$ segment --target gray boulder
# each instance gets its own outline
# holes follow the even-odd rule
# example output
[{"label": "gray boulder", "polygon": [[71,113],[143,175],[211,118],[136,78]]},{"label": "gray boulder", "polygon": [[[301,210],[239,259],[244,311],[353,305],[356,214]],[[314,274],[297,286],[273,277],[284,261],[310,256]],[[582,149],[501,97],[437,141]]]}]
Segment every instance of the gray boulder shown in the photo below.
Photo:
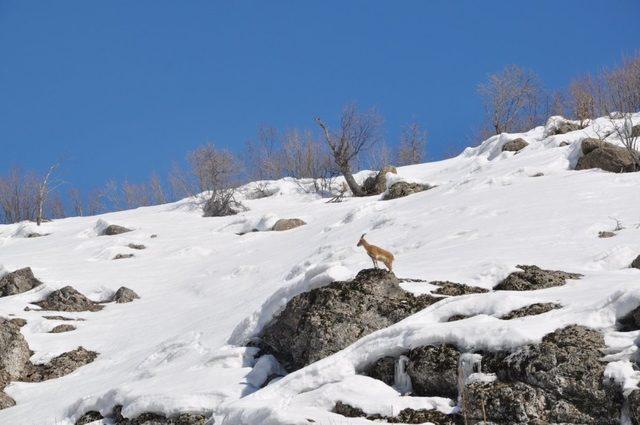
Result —
[{"label": "gray boulder", "polygon": [[80,367],[92,362],[97,357],[98,353],[84,349],[82,346],[72,351],[64,353],[54,358],[46,364],[29,364],[20,380],[28,382],[39,382],[64,376],[71,373]]},{"label": "gray boulder", "polygon": [[34,275],[30,267],[19,269],[4,275],[5,276],[0,277],[0,297],[14,295],[28,291],[42,284]]},{"label": "gray boulder", "polygon": [[131,243],[126,246],[132,249],[138,250],[142,250],[146,249],[146,246],[142,244],[139,244]]},{"label": "gray boulder", "polygon": [[505,143],[502,147],[502,151],[505,152],[518,152],[527,146],[528,146],[528,142],[521,138],[516,138],[518,139],[511,140]]},{"label": "gray boulder", "polygon": [[627,314],[619,319],[618,320],[618,329],[625,332],[632,331],[640,330],[640,306],[638,306]]},{"label": "gray boulder", "polygon": [[108,226],[102,231],[101,235],[105,235],[109,236],[116,235],[132,231],[132,230],[122,226],[112,224]]},{"label": "gray boulder", "polygon": [[26,368],[30,358],[31,354],[28,344],[20,331],[20,327],[16,324],[4,318],[0,318],[0,387],[5,387],[2,385],[3,375],[6,381],[5,385],[11,380],[16,380],[22,375]]},{"label": "gray boulder", "polygon": [[292,218],[288,219],[280,219],[276,221],[272,228],[273,231],[284,231],[296,228],[301,226],[306,225],[306,222],[300,219],[296,218]]},{"label": "gray boulder", "polygon": [[359,272],[353,281],[336,282],[295,296],[288,302],[283,311],[263,329],[259,346],[265,354],[273,354],[287,370],[293,371],[326,357],[346,347],[366,335],[395,323],[439,300],[438,298],[426,295],[416,297],[400,288],[398,280],[393,273],[380,269],[366,269]]},{"label": "gray boulder", "polygon": [[554,303],[536,303],[517,309],[511,311],[505,315],[500,318],[506,320],[510,320],[523,317],[542,314],[552,310],[561,308],[562,306],[558,304]]},{"label": "gray boulder", "polygon": [[134,257],[134,254],[130,253],[122,254],[121,252],[120,254],[116,254],[113,258],[113,260],[126,259]]},{"label": "gray boulder", "polygon": [[102,310],[103,306],[92,301],[69,285],[52,292],[43,300],[32,304],[40,306],[43,310],[56,311],[76,312],[89,311],[97,311]]},{"label": "gray boulder", "polygon": [[379,380],[385,383],[391,387],[394,383],[396,358],[390,356],[386,356],[379,359],[364,369],[363,374],[375,379]]},{"label": "gray boulder", "polygon": [[534,265],[518,265],[517,267],[522,271],[512,272],[509,276],[494,287],[494,290],[506,290],[519,291],[543,289],[562,285],[566,284],[566,279],[579,279],[582,275],[574,273],[569,273],[561,271],[544,270]]},{"label": "gray boulder", "polygon": [[458,363],[460,355],[459,351],[454,347],[450,345],[443,345],[439,346],[425,346],[416,348],[409,351],[408,355],[409,361],[407,367],[407,373],[410,377],[415,395],[422,396],[432,396],[445,397],[455,399],[458,395],[457,381],[458,377]]},{"label": "gray boulder", "polygon": [[458,296],[470,294],[485,293],[489,291],[483,288],[471,286],[454,282],[446,281],[433,281],[429,283],[440,287],[431,293],[435,294],[451,296]]},{"label": "gray boulder", "polygon": [[427,184],[416,183],[400,182],[395,182],[389,189],[385,194],[382,199],[385,200],[390,200],[399,198],[407,196],[416,193],[431,189],[434,187]]},{"label": "gray boulder", "polygon": [[638,124],[632,127],[631,137],[640,137],[640,124]]},{"label": "gray boulder", "polygon": [[640,254],[639,256],[635,258],[631,264],[631,268],[633,268],[640,269]]},{"label": "gray boulder", "polygon": [[365,179],[362,186],[364,192],[368,195],[377,195],[385,192],[386,188],[386,173],[398,174],[396,168],[392,166],[384,166],[375,176],[371,176]]},{"label": "gray boulder", "polygon": [[117,303],[126,303],[131,302],[139,298],[138,294],[131,289],[126,287],[120,287],[114,295],[113,300]]},{"label": "gray boulder", "polygon": [[581,147],[584,155],[579,158],[574,170],[581,170],[597,168],[601,169],[605,171],[617,173],[632,172],[636,171],[636,164],[634,156],[626,148],[592,139],[585,139],[582,143]]},{"label": "gray boulder", "polygon": [[601,231],[598,233],[598,237],[601,238],[610,238],[615,236],[617,235],[613,232],[609,231]]},{"label": "gray boulder", "polygon": [[72,325],[68,324],[61,324],[56,326],[49,332],[52,333],[63,333],[72,331],[76,329],[76,327]]}]

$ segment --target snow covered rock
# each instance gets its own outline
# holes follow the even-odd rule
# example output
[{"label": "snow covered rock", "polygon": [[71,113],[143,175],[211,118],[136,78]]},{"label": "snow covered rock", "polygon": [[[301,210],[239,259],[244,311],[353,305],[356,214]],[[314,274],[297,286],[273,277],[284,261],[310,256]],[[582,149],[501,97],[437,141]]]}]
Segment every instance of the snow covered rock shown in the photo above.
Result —
[{"label": "snow covered rock", "polygon": [[458,296],[470,294],[481,293],[485,293],[489,291],[483,288],[470,286],[454,282],[446,281],[431,281],[430,284],[439,286],[439,288],[431,293],[435,294],[451,296]]},{"label": "snow covered rock", "polygon": [[634,156],[625,148],[608,143],[601,142],[594,139],[585,139],[582,143],[582,151],[584,155],[579,158],[575,166],[575,170],[581,170],[597,168],[611,172],[619,173],[636,171],[636,168]]},{"label": "snow covered rock", "polygon": [[107,226],[102,230],[101,235],[111,236],[120,234],[132,231],[132,230],[122,226],[112,224]]},{"label": "snow covered rock", "polygon": [[367,367],[363,372],[363,374],[375,379],[379,380],[390,386],[394,385],[395,371],[395,367],[397,359],[396,357],[386,356],[377,360],[372,364]]},{"label": "snow covered rock", "polygon": [[34,275],[30,267],[19,269],[0,277],[0,296],[7,296],[22,293],[30,290],[42,284]]},{"label": "snow covered rock", "polygon": [[126,303],[131,302],[139,298],[137,293],[131,289],[123,286],[118,289],[114,295],[113,300],[117,303]]},{"label": "snow covered rock", "polygon": [[89,424],[93,422],[102,420],[104,417],[97,411],[89,411],[85,413],[77,420],[76,421],[74,425],[85,425]]},{"label": "snow covered rock", "polygon": [[438,301],[438,298],[426,295],[416,296],[400,288],[398,280],[393,273],[380,269],[366,269],[360,271],[353,281],[339,281],[295,296],[287,304],[283,311],[268,324],[263,331],[259,345],[263,352],[274,355],[288,371],[296,370],[339,351],[367,334],[386,327],[401,320],[425,307]]},{"label": "snow covered rock", "polygon": [[506,356],[497,355],[485,365],[496,374],[498,379],[494,382],[474,383],[467,386],[469,416],[473,420],[483,420],[483,414],[490,421],[500,423],[528,423],[535,421],[550,423],[618,424],[622,405],[621,387],[604,379],[605,366],[601,360],[605,347],[604,338],[599,332],[582,326],[571,325],[544,336],[540,344],[527,345]]},{"label": "snow covered rock", "polygon": [[582,275],[574,273],[569,273],[561,271],[544,270],[534,265],[518,265],[516,267],[522,270],[514,272],[494,287],[494,290],[506,290],[521,291],[541,289],[564,285],[567,279],[579,279]]},{"label": "snow covered rock", "polygon": [[582,129],[583,127],[581,126],[579,121],[574,121],[566,119],[561,116],[551,116],[547,121],[544,131],[544,138],[549,137],[555,135],[566,134],[566,133]]},{"label": "snow covered rock", "polygon": [[631,268],[633,268],[640,269],[640,255],[638,256],[637,256],[631,264]]},{"label": "snow covered rock", "polygon": [[146,246],[144,244],[140,244],[130,243],[126,246],[129,248],[137,250],[142,250],[146,249]]},{"label": "snow covered rock", "polygon": [[32,303],[39,306],[44,310],[74,312],[89,311],[99,311],[104,307],[99,304],[92,301],[69,285],[62,288],[51,292],[44,300]]},{"label": "snow covered rock", "polygon": [[528,146],[528,142],[521,138],[516,138],[518,139],[511,140],[505,143],[502,147],[502,151],[505,152],[517,152],[523,149],[527,146]]},{"label": "snow covered rock", "polygon": [[289,219],[280,219],[276,221],[272,228],[273,231],[284,231],[296,228],[306,224],[306,222],[300,219],[296,218],[291,218]]},{"label": "snow covered rock", "polygon": [[510,320],[523,317],[542,314],[552,310],[561,308],[562,306],[558,304],[554,303],[536,303],[520,308],[511,311],[505,315],[500,318],[506,320]]},{"label": "snow covered rock", "polygon": [[396,168],[392,166],[385,166],[374,176],[367,177],[363,183],[362,187],[364,191],[367,195],[377,195],[383,193],[387,188],[387,173],[397,174]]},{"label": "snow covered rock", "polygon": [[384,195],[382,199],[385,200],[390,200],[399,198],[423,191],[433,188],[434,187],[427,184],[415,183],[401,181],[395,183],[390,186],[388,190]]},{"label": "snow covered rock", "polygon": [[134,257],[134,254],[130,253],[124,253],[126,254],[120,253],[118,254],[116,254],[113,258],[113,260],[126,259]]},{"label": "snow covered rock", "polygon": [[64,376],[71,373],[82,366],[92,362],[97,357],[98,353],[84,349],[82,346],[76,349],[62,354],[54,358],[46,364],[29,364],[21,379],[28,382],[39,382]]}]

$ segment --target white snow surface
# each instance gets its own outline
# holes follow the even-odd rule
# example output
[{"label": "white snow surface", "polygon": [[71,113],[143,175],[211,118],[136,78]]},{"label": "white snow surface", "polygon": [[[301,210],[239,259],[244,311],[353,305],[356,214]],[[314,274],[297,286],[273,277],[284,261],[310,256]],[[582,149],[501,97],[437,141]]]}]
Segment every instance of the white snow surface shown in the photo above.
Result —
[{"label": "white snow surface", "polygon": [[[439,398],[403,397],[394,389],[356,372],[383,355],[398,355],[415,346],[448,342],[466,350],[505,349],[536,342],[555,329],[575,323],[603,330],[608,347],[606,374],[629,391],[636,387],[640,377],[628,361],[636,355],[638,332],[616,332],[614,322],[640,304],[640,271],[628,266],[640,252],[640,173],[614,174],[597,170],[571,171],[580,153],[580,140],[595,136],[592,128],[545,138],[544,126],[525,133],[497,135],[449,160],[398,168],[398,179],[437,185],[434,189],[388,202],[377,197],[351,198],[335,205],[302,189],[309,181],[282,180],[249,184],[241,189],[242,201],[250,210],[231,217],[203,218],[190,198],[171,204],[101,215],[54,220],[37,227],[29,223],[0,226],[0,274],[29,265],[44,285],[23,294],[0,298],[0,316],[26,318],[22,332],[34,353],[31,360],[39,363],[81,346],[99,353],[97,360],[62,378],[36,383],[12,382],[4,391],[16,400],[16,406],[0,411],[0,424],[71,424],[88,409],[108,413],[120,403],[127,418],[149,411],[171,415],[180,412],[212,413],[217,424],[308,424],[307,418],[319,424],[371,423],[365,419],[345,418],[329,412],[338,399],[371,413],[396,414],[405,407],[434,408],[446,413],[455,408],[455,401]],[[260,388],[269,376],[283,372],[272,356],[256,357],[257,349],[245,346],[295,294],[351,277],[372,263],[355,242],[366,231],[370,242],[394,252],[396,276],[408,278],[455,281],[490,289],[522,263],[584,274],[561,287],[525,292],[492,292],[444,299],[399,323],[366,336],[341,351]],[[72,322],[78,330],[55,335],[47,332],[60,322],[42,318],[50,313],[23,309],[53,290],[69,284],[96,301],[108,300],[117,288],[124,285],[136,291],[141,298],[125,305],[110,303],[100,312],[61,313],[84,321]],[[511,310],[536,302],[559,302],[564,308],[541,315],[506,321],[497,318]],[[268,231],[278,218],[302,218],[308,225],[284,232]],[[500,151],[503,144],[520,136],[530,144],[517,154]],[[107,224],[120,224],[134,230],[117,236],[98,236]],[[402,283],[403,288],[419,294],[431,291],[432,284]],[[598,239],[598,231],[613,230],[616,218],[626,227],[611,238]],[[462,321],[446,322],[452,314],[475,315]],[[117,253],[134,253],[132,258],[112,261]],[[143,243],[147,250],[131,250],[128,243]],[[24,236],[34,231],[51,235],[29,239]],[[255,196],[258,185],[268,197]],[[595,120],[592,125],[607,126],[606,120]],[[480,374],[472,379],[491,379]]]}]

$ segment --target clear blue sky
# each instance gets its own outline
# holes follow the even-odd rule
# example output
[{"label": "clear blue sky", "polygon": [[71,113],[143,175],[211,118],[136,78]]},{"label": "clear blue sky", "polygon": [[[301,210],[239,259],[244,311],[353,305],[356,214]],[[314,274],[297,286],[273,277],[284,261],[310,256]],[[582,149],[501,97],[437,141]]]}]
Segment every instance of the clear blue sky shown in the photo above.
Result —
[{"label": "clear blue sky", "polygon": [[108,178],[143,180],[154,170],[164,174],[174,159],[183,159],[187,151],[207,141],[238,150],[262,123],[277,126],[314,126],[312,118],[317,115],[333,120],[347,101],[377,107],[386,119],[386,134],[390,144],[396,141],[400,127],[414,117],[430,131],[430,157],[440,158],[451,144],[460,146],[482,114],[475,88],[489,74],[512,62],[535,70],[549,88],[563,87],[573,76],[609,65],[640,47],[640,2],[636,0],[602,1],[346,1],[176,1],[0,0],[0,174],[12,164],[43,170],[54,157],[66,156],[65,178],[84,189],[104,183]]}]

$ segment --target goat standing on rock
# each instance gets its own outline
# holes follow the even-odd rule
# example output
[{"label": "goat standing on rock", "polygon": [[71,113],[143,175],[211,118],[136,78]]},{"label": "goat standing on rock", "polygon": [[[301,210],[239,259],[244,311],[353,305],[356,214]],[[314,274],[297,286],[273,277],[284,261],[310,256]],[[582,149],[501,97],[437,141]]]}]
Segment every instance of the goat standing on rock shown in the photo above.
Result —
[{"label": "goat standing on rock", "polygon": [[377,246],[368,243],[364,238],[366,233],[361,236],[357,246],[363,246],[372,260],[375,268],[378,268],[378,261],[382,261],[391,273],[392,270],[392,265],[394,260],[394,256],[390,252],[383,249]]}]

